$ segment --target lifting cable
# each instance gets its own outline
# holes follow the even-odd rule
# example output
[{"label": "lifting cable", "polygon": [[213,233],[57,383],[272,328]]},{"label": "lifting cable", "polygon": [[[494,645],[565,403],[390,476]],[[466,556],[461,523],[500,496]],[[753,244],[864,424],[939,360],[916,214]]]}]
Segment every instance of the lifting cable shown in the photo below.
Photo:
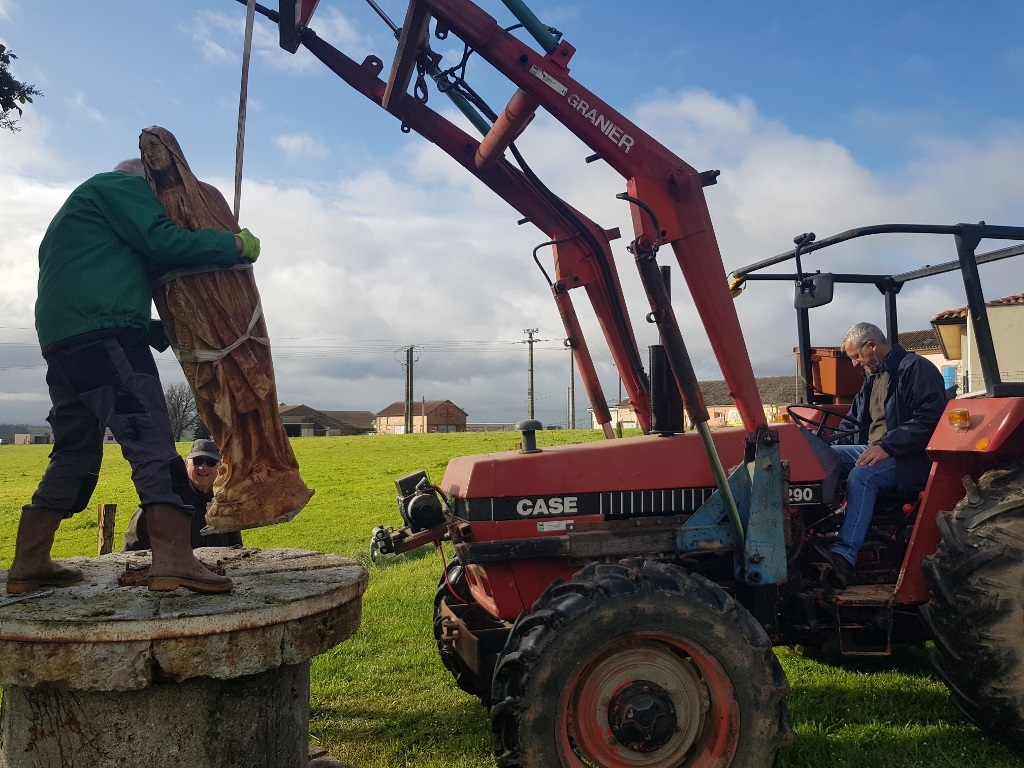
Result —
[{"label": "lifting cable", "polygon": [[255,7],[255,0],[247,0],[247,7],[242,65],[236,145],[233,212],[236,221],[239,219],[244,148],[244,140],[246,117],[248,74],[254,23]]}]

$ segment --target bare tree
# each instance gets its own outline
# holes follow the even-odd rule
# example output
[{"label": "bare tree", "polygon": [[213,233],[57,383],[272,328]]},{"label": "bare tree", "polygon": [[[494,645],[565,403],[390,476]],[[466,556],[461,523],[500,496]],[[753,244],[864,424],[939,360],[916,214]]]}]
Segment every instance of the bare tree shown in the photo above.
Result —
[{"label": "bare tree", "polygon": [[186,382],[168,385],[165,390],[165,395],[171,427],[175,440],[179,441],[183,439],[185,433],[195,429],[199,421],[194,395]]}]

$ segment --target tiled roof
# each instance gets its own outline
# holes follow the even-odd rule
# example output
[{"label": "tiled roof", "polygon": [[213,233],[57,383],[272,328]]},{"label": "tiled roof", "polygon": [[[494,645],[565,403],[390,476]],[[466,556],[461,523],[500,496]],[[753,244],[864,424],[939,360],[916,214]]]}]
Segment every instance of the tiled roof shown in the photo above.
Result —
[{"label": "tiled roof", "polygon": [[[413,404],[414,415],[419,416],[425,411],[428,414],[445,403],[448,403],[462,412],[462,409],[452,403],[448,400],[431,400],[429,401],[418,401]],[[405,401],[396,401],[388,406],[384,409],[376,414],[377,417],[386,417],[401,416],[405,414]]]},{"label": "tiled roof", "polygon": [[[937,314],[932,317],[932,322],[958,320],[966,320],[967,317],[968,307],[961,307],[954,309],[946,310]],[[1024,294],[1017,294],[1010,296],[991,300],[986,302],[986,306],[994,306],[1012,304],[1020,304],[1024,305]]]},{"label": "tiled roof", "polygon": [[[787,403],[797,402],[801,400],[798,382],[794,375],[759,377],[755,381],[763,404],[776,405]],[[699,381],[700,390],[707,406],[721,406],[734,404],[734,400],[731,396],[724,380]]]},{"label": "tiled roof", "polygon": [[367,411],[321,411],[323,413],[337,422],[348,425],[361,431],[370,431],[374,429],[374,416],[373,412]]},{"label": "tiled roof", "polygon": [[932,328],[925,330],[903,332],[899,333],[899,343],[905,350],[917,352],[932,350],[939,350],[940,346],[936,331]]},{"label": "tiled roof", "polygon": [[279,412],[284,423],[294,424],[306,421],[315,421],[325,428],[332,429],[344,429],[350,425],[338,421],[324,412],[301,404],[292,406],[279,406]]}]

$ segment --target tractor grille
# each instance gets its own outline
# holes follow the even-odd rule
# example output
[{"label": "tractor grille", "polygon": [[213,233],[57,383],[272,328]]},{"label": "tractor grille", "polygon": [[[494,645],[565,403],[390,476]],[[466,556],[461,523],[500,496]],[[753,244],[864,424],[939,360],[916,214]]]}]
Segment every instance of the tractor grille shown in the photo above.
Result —
[{"label": "tractor grille", "polygon": [[615,491],[592,493],[512,497],[497,497],[481,499],[456,499],[457,517],[471,521],[497,521],[531,519],[556,519],[569,517],[598,515],[612,519],[659,515],[673,515],[694,512],[716,492],[716,487],[697,488]]}]

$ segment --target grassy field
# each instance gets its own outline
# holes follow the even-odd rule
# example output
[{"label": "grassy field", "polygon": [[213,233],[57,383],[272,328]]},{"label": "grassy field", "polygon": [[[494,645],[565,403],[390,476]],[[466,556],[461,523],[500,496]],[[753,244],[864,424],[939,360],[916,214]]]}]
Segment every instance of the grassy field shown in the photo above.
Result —
[{"label": "grassy field", "polygon": [[[311,732],[323,745],[355,768],[481,768],[492,765],[486,710],[457,688],[437,658],[430,625],[433,596],[442,565],[432,547],[375,566],[366,555],[371,528],[378,524],[399,525],[393,479],[415,469],[426,469],[437,482],[450,456],[512,449],[517,433],[485,433],[302,439],[292,441],[306,482],[317,491],[308,507],[292,523],[244,532],[245,543],[252,546],[306,548],[356,557],[370,568],[370,585],[365,595],[362,627],[353,638],[313,661]],[[974,768],[1010,768],[1024,763],[961,718],[943,686],[930,675],[924,653],[906,655],[878,670],[856,671],[821,665],[779,648],[778,653],[793,688],[788,705],[796,740],[780,759],[782,768]],[[95,555],[97,504],[118,504],[117,543],[137,502],[126,465],[116,447],[109,446],[91,510],[63,523],[54,548],[55,556]],[[47,446],[4,446],[0,450],[0,569],[8,568],[13,552],[16,522],[21,505],[27,502],[46,463]],[[538,434],[540,444],[596,439],[599,433],[550,431]]]}]

